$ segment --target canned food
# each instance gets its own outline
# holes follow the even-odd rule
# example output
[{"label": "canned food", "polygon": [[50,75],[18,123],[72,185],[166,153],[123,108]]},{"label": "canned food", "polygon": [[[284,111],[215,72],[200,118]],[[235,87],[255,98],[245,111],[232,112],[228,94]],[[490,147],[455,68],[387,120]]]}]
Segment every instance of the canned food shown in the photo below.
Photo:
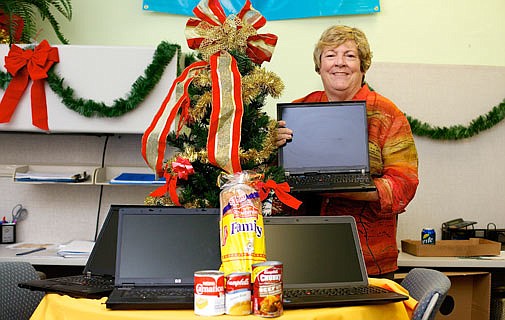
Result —
[{"label": "canned food", "polygon": [[194,310],[195,314],[203,316],[211,316],[224,314],[225,309],[224,305],[225,301],[224,294],[224,273],[219,271],[211,270],[204,270],[202,271],[198,271],[194,273]]},{"label": "canned food", "polygon": [[436,234],[434,229],[432,228],[424,228],[421,233],[421,242],[422,244],[426,244],[435,245],[436,243]]},{"label": "canned food", "polygon": [[251,274],[248,272],[238,272],[236,273],[231,273],[225,277],[226,281],[225,290],[225,313],[229,315],[247,315],[251,313]]},{"label": "canned food", "polygon": [[282,277],[283,263],[276,261],[267,261],[262,263],[252,264],[252,271],[253,295],[253,310],[254,314],[263,317],[278,317],[282,315],[283,311],[283,294],[283,284]]}]

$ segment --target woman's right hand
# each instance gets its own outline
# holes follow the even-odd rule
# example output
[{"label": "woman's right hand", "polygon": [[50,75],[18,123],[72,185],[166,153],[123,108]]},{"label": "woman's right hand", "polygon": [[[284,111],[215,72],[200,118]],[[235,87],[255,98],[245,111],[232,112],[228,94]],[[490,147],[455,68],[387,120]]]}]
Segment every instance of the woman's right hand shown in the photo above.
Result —
[{"label": "woman's right hand", "polygon": [[279,120],[278,123],[277,134],[275,143],[277,147],[280,147],[286,144],[289,139],[290,141],[293,137],[293,131],[290,129],[286,127],[286,122],[282,120]]}]

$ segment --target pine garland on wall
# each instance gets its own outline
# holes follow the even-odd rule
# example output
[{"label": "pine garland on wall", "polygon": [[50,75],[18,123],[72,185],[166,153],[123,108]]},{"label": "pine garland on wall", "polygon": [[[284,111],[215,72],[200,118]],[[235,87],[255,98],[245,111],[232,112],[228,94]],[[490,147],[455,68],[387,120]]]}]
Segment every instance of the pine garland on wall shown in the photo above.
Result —
[{"label": "pine garland on wall", "polygon": [[[153,60],[146,68],[143,75],[138,77],[132,85],[131,91],[124,95],[127,98],[117,98],[112,105],[107,105],[100,101],[96,101],[79,97],[75,97],[73,88],[65,84],[64,80],[54,71],[54,67],[49,70],[47,81],[52,90],[61,100],[66,107],[86,117],[98,116],[105,117],[119,117],[130,111],[134,110],[146,97],[153,89],[160,80],[166,67],[174,57],[177,52],[180,60],[181,52],[180,45],[161,42],[157,47],[153,55]],[[9,73],[0,71],[0,87],[5,90],[12,78]]]},{"label": "pine garland on wall", "polygon": [[[153,55],[153,60],[146,68],[143,76],[139,76],[132,86],[131,91],[124,95],[128,98],[117,98],[112,105],[107,105],[102,102],[75,97],[73,88],[65,84],[63,79],[51,68],[47,80],[50,87],[56,95],[60,97],[63,104],[68,108],[86,117],[98,116],[105,117],[117,117],[135,109],[156,85],[159,81],[165,68],[177,52],[180,60],[182,55],[179,45],[161,42]],[[406,115],[408,120],[415,135],[430,138],[436,140],[459,140],[472,137],[483,131],[491,128],[501,122],[505,117],[505,98],[499,105],[495,106],[487,113],[479,116],[471,121],[468,126],[457,125],[438,127]],[[0,71],[0,88],[5,90],[12,78],[9,73]],[[184,56],[186,66],[195,60],[193,55]]]}]

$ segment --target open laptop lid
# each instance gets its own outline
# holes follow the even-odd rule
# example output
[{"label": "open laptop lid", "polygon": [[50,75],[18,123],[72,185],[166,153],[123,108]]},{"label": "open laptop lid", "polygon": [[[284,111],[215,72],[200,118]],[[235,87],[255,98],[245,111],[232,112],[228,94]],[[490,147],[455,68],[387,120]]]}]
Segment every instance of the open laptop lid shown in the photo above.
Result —
[{"label": "open laptop lid", "polygon": [[84,274],[98,275],[103,276],[109,276],[113,277],[115,272],[116,249],[117,237],[117,230],[120,205],[111,205],[99,233],[84,269]]},{"label": "open laptop lid", "polygon": [[352,216],[307,216],[285,217],[264,217],[267,260],[283,261],[283,283],[285,288],[321,288],[341,286],[368,286],[368,279],[355,221]]},{"label": "open laptop lid", "polygon": [[138,286],[192,286],[194,282],[194,272],[199,270],[218,269],[221,263],[220,254],[219,231],[219,209],[191,209],[172,207],[164,207],[160,208],[121,208],[119,215],[115,286],[131,285]]},{"label": "open laptop lid", "polygon": [[324,173],[345,172],[370,172],[369,162],[368,133],[365,101],[343,101],[339,102],[299,103],[277,103],[277,116],[279,120],[284,120],[289,128],[293,130],[293,139],[283,147],[279,149],[279,165],[283,167],[288,174]]}]

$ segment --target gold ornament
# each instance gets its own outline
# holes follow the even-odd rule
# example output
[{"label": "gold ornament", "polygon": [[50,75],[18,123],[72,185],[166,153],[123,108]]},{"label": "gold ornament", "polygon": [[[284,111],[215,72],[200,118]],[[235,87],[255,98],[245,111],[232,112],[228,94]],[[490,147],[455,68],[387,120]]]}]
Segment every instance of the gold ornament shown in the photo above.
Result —
[{"label": "gold ornament", "polygon": [[170,197],[163,196],[161,197],[157,197],[147,196],[144,201],[145,206],[146,205],[153,206],[175,206],[175,204],[171,201]]},{"label": "gold ornament", "polygon": [[0,29],[0,44],[9,44],[10,40],[10,37],[8,33],[5,29]]}]

